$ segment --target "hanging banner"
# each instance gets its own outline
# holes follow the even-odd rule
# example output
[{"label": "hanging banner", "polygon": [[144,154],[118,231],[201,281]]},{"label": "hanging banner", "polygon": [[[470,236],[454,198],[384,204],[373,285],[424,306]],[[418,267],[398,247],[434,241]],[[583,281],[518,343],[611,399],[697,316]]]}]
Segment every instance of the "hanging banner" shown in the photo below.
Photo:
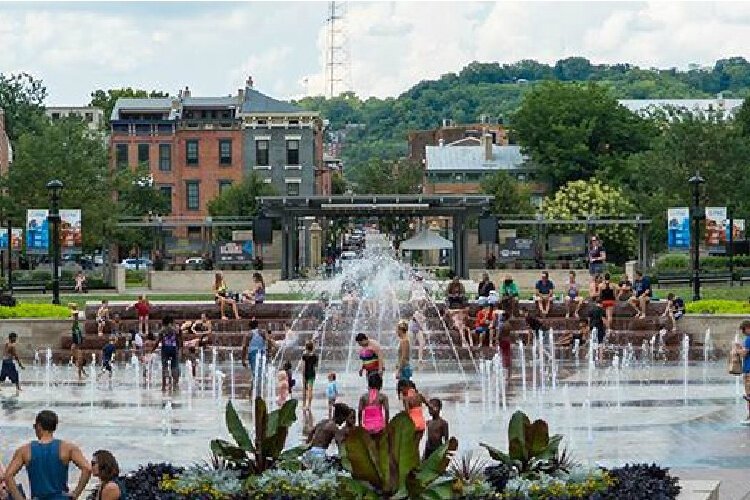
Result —
[{"label": "hanging banner", "polygon": [[49,254],[49,232],[48,209],[27,209],[27,215],[26,238],[26,245],[27,253],[32,254]]},{"label": "hanging banner", "polygon": [[[743,241],[746,239],[745,226],[745,219],[733,219],[733,234],[732,238],[733,242]],[[729,240],[729,228],[727,222],[727,234],[726,236],[728,242]]]},{"label": "hanging banner", "polygon": [[64,209],[60,211],[61,222],[60,233],[61,254],[80,254],[82,251],[82,238],[81,209]]},{"label": "hanging banner", "polygon": [[726,253],[727,233],[727,207],[706,207],[706,226],[705,243],[708,248],[709,254],[719,254]]},{"label": "hanging banner", "polygon": [[[12,244],[12,251],[20,251],[22,247],[22,243],[23,231],[21,228],[12,228],[12,236],[11,240]],[[7,228],[0,228],[0,251],[5,251],[8,247],[8,232]]]},{"label": "hanging banner", "polygon": [[678,208],[669,208],[667,213],[668,235],[668,248],[671,250],[678,250],[682,249],[686,250],[690,248],[690,216],[688,207],[682,207]]}]

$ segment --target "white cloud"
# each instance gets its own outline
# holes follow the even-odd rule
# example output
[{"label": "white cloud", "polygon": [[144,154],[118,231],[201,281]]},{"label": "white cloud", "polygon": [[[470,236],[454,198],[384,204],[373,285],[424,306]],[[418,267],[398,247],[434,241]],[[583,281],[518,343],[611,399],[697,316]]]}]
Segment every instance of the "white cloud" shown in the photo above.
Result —
[{"label": "white cloud", "polygon": [[[177,3],[145,4],[13,4],[0,10],[0,67],[4,71],[28,71],[45,80],[53,104],[86,102],[90,91],[99,87],[132,86],[176,91],[188,84],[195,94],[222,95],[235,91],[251,73],[258,89],[282,98],[299,97],[306,92],[317,94],[324,92],[327,2]],[[646,67],[685,67],[692,62],[710,66],[718,58],[740,55],[750,59],[750,7],[747,3],[645,2],[352,2],[348,5],[347,30],[351,60],[351,85],[361,97],[397,95],[419,81],[458,71],[472,60],[507,63],[527,58],[550,63],[565,56],[582,55],[597,63],[627,62]]]}]

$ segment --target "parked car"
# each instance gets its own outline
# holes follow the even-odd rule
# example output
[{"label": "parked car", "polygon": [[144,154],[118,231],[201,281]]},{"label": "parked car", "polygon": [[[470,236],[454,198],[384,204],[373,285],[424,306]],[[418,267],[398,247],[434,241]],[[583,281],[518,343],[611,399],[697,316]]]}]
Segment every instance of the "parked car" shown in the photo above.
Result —
[{"label": "parked car", "polygon": [[202,265],[203,263],[203,258],[201,257],[191,257],[187,259],[186,258],[185,264],[190,265]]},{"label": "parked car", "polygon": [[146,269],[153,266],[153,262],[149,259],[145,258],[140,259],[130,258],[129,259],[125,259],[120,263],[125,269],[129,269],[133,270],[138,269]]}]

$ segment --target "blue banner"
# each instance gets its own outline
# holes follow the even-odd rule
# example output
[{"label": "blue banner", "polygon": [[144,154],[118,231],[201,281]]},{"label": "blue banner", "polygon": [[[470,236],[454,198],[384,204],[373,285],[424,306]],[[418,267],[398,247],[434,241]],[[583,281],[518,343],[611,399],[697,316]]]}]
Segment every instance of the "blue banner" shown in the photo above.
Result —
[{"label": "blue banner", "polygon": [[26,245],[27,253],[32,254],[49,254],[49,234],[48,209],[27,209],[27,216],[26,239]]},{"label": "blue banner", "polygon": [[668,209],[667,219],[668,229],[668,248],[671,250],[688,250],[690,247],[690,216],[688,207],[681,208],[672,208]]}]

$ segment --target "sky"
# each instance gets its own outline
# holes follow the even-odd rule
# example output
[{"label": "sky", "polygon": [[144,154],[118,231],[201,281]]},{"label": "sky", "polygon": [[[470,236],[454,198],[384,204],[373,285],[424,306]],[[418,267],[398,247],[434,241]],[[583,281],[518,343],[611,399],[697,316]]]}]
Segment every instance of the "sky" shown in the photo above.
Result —
[{"label": "sky", "polygon": [[[128,87],[165,90],[174,93],[188,85],[194,95],[233,95],[251,74],[257,90],[281,99],[324,94],[328,2],[0,2],[0,7],[0,73],[28,72],[43,80],[49,92],[48,105],[84,105],[94,89]],[[396,96],[421,80],[437,78],[444,73],[456,72],[472,61],[510,63],[527,58],[552,63],[563,57],[585,56],[595,63],[628,62],[642,67],[687,68],[690,64],[711,65],[720,57],[743,56],[750,60],[750,2],[464,2],[346,2],[342,33],[350,70],[341,73],[346,87],[361,96]]]}]

